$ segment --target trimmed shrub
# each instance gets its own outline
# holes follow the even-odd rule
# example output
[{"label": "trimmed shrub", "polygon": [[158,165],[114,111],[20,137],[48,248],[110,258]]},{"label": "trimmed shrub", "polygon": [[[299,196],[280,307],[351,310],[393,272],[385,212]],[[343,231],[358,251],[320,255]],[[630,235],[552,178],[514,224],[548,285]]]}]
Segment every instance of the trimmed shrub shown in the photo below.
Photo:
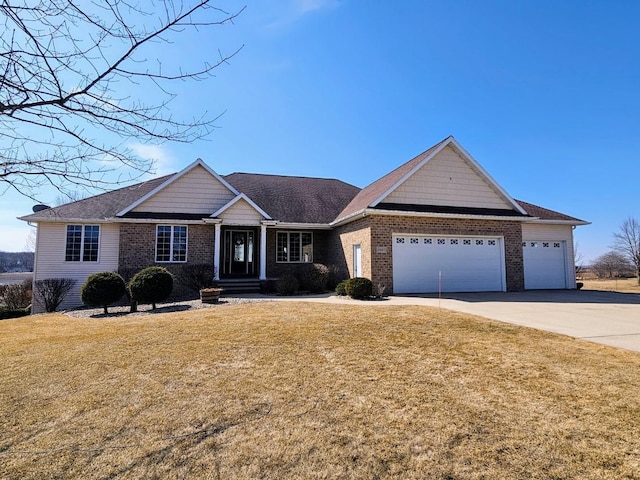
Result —
[{"label": "trimmed shrub", "polygon": [[152,309],[156,310],[156,304],[161,301],[166,299],[171,293],[173,289],[173,277],[167,269],[162,267],[148,267],[138,272],[129,283],[129,289],[132,301],[136,304],[141,303],[152,304]]},{"label": "trimmed shrub", "polygon": [[214,284],[214,270],[213,265],[207,264],[185,264],[178,274],[178,281],[188,289],[197,293],[202,289],[212,287]]},{"label": "trimmed shrub", "polygon": [[114,272],[106,271],[93,274],[89,276],[81,288],[81,298],[84,304],[91,307],[103,307],[105,315],[108,313],[108,305],[117,301],[125,295],[126,291],[126,287],[123,277]]},{"label": "trimmed shrub", "polygon": [[35,298],[36,303],[44,308],[47,313],[55,312],[64,299],[72,289],[76,282],[76,280],[69,278],[49,278],[34,282],[34,288],[36,293]]},{"label": "trimmed shrub", "polygon": [[347,295],[346,288],[347,280],[342,280],[344,281],[339,282],[336,287],[335,290],[336,294],[340,296],[345,296]]},{"label": "trimmed shrub", "polygon": [[300,290],[307,291],[313,293],[324,293],[327,289],[330,271],[326,265],[318,263],[305,265],[299,272]]},{"label": "trimmed shrub", "polygon": [[345,287],[346,292],[351,298],[356,299],[364,299],[368,298],[372,295],[373,289],[373,284],[371,280],[367,278],[361,277],[356,277],[348,280]]},{"label": "trimmed shrub", "polygon": [[295,294],[299,289],[300,283],[297,277],[290,273],[285,273],[277,279],[276,286],[276,290],[279,295],[287,296]]},{"label": "trimmed shrub", "polygon": [[32,293],[32,279],[25,279],[21,284],[4,285],[0,286],[0,305],[4,306],[9,310],[20,310],[30,305]]}]

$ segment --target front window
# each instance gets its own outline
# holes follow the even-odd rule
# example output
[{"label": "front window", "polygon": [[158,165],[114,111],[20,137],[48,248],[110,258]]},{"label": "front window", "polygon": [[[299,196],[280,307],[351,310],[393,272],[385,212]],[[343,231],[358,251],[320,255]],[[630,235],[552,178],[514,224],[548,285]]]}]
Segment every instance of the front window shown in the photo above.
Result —
[{"label": "front window", "polygon": [[67,225],[65,256],[65,261],[74,262],[98,262],[99,240],[99,225]]},{"label": "front window", "polygon": [[283,262],[306,263],[313,262],[313,237],[311,232],[277,232],[276,258],[277,262]]},{"label": "front window", "polygon": [[156,262],[187,262],[187,226],[179,226],[157,225],[156,246]]}]

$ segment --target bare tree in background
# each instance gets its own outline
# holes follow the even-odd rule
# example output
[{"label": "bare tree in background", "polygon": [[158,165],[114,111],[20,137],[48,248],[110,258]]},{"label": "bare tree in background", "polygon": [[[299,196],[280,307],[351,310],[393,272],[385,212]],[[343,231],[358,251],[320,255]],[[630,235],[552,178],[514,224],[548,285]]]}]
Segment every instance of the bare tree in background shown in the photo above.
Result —
[{"label": "bare tree in background", "polygon": [[[34,199],[37,188],[50,183],[64,193],[69,189],[106,188],[138,177],[152,169],[152,162],[135,157],[127,147],[127,141],[158,143],[167,141],[190,142],[206,136],[213,130],[215,118],[208,118],[205,111],[192,119],[177,119],[172,116],[168,103],[176,96],[169,89],[177,82],[202,80],[212,76],[214,70],[235,55],[239,49],[226,54],[219,51],[193,71],[165,67],[159,58],[148,57],[152,43],[174,41],[189,30],[204,31],[233,21],[242,12],[229,13],[211,4],[211,0],[119,0],[87,2],[68,0],[0,0],[0,130],[0,195],[11,188]],[[151,93],[160,100],[150,105],[135,96],[129,96],[133,91]],[[132,178],[118,177],[114,180],[105,175],[126,166],[133,172]]]},{"label": "bare tree in background", "polygon": [[596,258],[593,262],[591,267],[598,277],[599,278],[622,278],[631,276],[633,272],[634,267],[625,256],[615,251],[610,251]]},{"label": "bare tree in background", "polygon": [[37,230],[36,227],[31,226],[29,233],[26,238],[25,241],[24,251],[33,253],[36,249]]},{"label": "bare tree in background", "polygon": [[640,285],[640,222],[632,217],[630,217],[622,223],[618,231],[613,234],[614,238],[613,248],[619,253],[624,256],[634,265],[638,281],[638,285]]},{"label": "bare tree in background", "polygon": [[585,269],[584,264],[584,257],[579,250],[579,246],[578,242],[574,242],[574,247],[573,251],[574,255],[574,265],[576,277],[581,276],[584,272]]}]

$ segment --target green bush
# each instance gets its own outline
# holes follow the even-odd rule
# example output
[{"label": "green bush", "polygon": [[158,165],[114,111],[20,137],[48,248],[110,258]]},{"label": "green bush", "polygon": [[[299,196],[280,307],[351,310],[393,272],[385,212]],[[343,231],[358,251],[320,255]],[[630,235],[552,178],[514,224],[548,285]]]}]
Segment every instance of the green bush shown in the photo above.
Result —
[{"label": "green bush", "polygon": [[287,296],[295,294],[299,290],[300,284],[298,278],[294,275],[290,273],[285,273],[279,277],[276,283],[276,290],[279,295]]},{"label": "green bush", "polygon": [[156,304],[161,301],[166,299],[171,293],[173,289],[173,277],[167,269],[162,267],[148,267],[136,273],[129,284],[129,290],[133,304],[143,303],[152,304],[152,309],[156,309]]},{"label": "green bush", "polygon": [[81,298],[83,303],[90,307],[103,307],[105,315],[108,313],[108,305],[117,301],[125,295],[126,291],[126,287],[123,277],[114,272],[106,271],[93,274],[89,276],[81,288]]},{"label": "green bush", "polygon": [[351,298],[356,299],[364,299],[368,298],[372,295],[373,291],[373,284],[371,280],[367,278],[361,277],[356,277],[348,280],[345,287],[346,292]]},{"label": "green bush", "polygon": [[313,293],[324,293],[327,289],[329,279],[330,271],[326,265],[318,263],[305,265],[301,270],[298,275],[301,290]]},{"label": "green bush", "polygon": [[336,287],[335,290],[336,294],[340,296],[345,296],[347,295],[346,288],[347,280],[342,280],[344,281],[339,282]]}]

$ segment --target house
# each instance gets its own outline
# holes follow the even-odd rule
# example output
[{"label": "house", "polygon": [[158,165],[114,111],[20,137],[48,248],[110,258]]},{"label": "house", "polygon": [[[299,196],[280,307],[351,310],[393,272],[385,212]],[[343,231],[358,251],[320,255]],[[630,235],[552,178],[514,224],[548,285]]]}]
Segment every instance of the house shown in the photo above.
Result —
[{"label": "house", "polygon": [[38,226],[34,280],[69,276],[77,280],[76,288],[61,307],[79,306],[79,288],[89,274],[99,271],[137,270],[150,265],[161,265],[176,273],[191,264],[209,264],[216,279],[248,279],[256,282],[274,278],[305,263],[321,263],[344,268],[350,276],[366,276],[392,294],[429,292],[494,291],[520,291],[524,289],[571,289],[576,287],[573,251],[573,228],[588,222],[512,198],[452,136],[447,138],[363,189],[338,180],[241,173],[220,176],[200,159],[177,173],[21,217]]}]

